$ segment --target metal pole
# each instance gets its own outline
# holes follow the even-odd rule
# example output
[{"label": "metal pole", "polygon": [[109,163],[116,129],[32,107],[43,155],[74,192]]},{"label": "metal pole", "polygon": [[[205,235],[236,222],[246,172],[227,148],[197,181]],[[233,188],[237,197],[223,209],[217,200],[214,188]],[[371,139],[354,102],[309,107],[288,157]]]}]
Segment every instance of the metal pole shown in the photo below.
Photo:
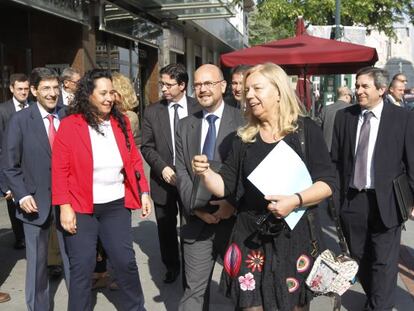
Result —
[{"label": "metal pole", "polygon": [[336,0],[336,4],[335,19],[335,39],[338,40],[341,36],[340,27],[341,21],[340,12],[341,2],[340,0]]},{"label": "metal pole", "polygon": [[[340,19],[341,12],[340,14],[341,8],[341,0],[336,0],[335,22],[335,39],[338,40],[340,39],[341,35],[341,31],[340,27],[341,21],[340,23],[341,17]],[[337,100],[336,95],[336,91],[339,86],[340,88],[341,82],[341,76],[342,75],[339,74],[335,75],[335,84],[334,82],[335,87],[334,91],[335,93],[335,97]]]}]

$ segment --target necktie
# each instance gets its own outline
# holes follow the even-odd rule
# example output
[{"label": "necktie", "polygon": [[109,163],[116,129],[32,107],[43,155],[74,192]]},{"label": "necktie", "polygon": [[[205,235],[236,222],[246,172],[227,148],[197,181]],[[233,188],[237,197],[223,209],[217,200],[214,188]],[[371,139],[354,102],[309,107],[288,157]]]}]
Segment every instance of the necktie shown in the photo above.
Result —
[{"label": "necktie", "polygon": [[175,135],[177,128],[179,120],[178,109],[180,106],[179,104],[175,104],[173,105],[174,111],[174,131],[173,135]]},{"label": "necktie", "polygon": [[22,110],[25,108],[25,103],[19,103],[18,105],[21,111]]},{"label": "necktie", "polygon": [[49,122],[49,126],[48,135],[49,142],[51,147],[53,146],[54,139],[56,135],[56,130],[54,124],[54,116],[50,114],[46,116]]},{"label": "necktie", "polygon": [[209,161],[214,159],[214,155],[216,138],[216,131],[215,122],[218,118],[216,115],[212,114],[208,116],[207,116],[206,120],[208,121],[209,125],[208,131],[206,137],[203,148],[202,153],[203,154],[207,155]]},{"label": "necktie", "polygon": [[367,165],[368,149],[370,130],[370,120],[373,115],[372,111],[367,111],[364,115],[364,119],[363,123],[361,127],[359,139],[355,157],[354,173],[353,180],[353,186],[360,191],[366,186],[367,178]]}]

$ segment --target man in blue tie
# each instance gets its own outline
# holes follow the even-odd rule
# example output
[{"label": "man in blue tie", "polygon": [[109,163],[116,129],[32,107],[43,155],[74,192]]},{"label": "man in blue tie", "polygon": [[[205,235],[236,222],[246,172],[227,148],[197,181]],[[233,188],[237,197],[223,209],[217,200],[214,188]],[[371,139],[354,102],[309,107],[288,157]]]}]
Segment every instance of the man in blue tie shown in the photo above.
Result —
[{"label": "man in blue tie", "polygon": [[195,179],[191,165],[192,158],[201,153],[206,155],[209,159],[219,163],[224,161],[230,149],[231,143],[237,128],[244,124],[240,110],[225,104],[223,98],[223,94],[226,88],[226,82],[220,69],[214,65],[207,64],[202,66],[195,72],[193,85],[197,99],[203,110],[187,117],[179,122],[176,134],[176,160],[177,188],[183,204],[184,221],[181,232],[184,256],[186,284],[185,292],[180,302],[179,310],[208,310],[209,298],[209,284],[217,254],[223,257],[226,244],[234,222],[234,198],[218,199],[210,202],[206,208],[193,209],[191,201]]}]

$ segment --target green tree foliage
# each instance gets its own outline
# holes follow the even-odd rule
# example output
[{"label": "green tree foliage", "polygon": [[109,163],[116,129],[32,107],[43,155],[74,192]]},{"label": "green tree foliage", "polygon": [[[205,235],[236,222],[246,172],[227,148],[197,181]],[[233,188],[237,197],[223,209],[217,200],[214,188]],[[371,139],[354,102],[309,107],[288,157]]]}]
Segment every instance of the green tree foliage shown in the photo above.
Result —
[{"label": "green tree foliage", "polygon": [[[269,40],[268,35],[273,33],[276,34],[271,40],[281,38],[280,34],[286,37],[293,36],[295,32],[295,22],[298,16],[302,16],[308,22],[314,25],[335,25],[335,0],[263,0],[258,4],[257,13],[253,14],[254,19],[250,27],[252,44],[254,43],[264,42]],[[408,17],[413,24],[414,22],[414,0],[341,0],[341,24],[347,26],[363,26],[367,27],[367,31],[375,30],[382,31],[389,36],[395,38],[395,33],[393,27],[394,23],[403,21],[404,16]],[[262,30],[263,36],[259,35]]]}]

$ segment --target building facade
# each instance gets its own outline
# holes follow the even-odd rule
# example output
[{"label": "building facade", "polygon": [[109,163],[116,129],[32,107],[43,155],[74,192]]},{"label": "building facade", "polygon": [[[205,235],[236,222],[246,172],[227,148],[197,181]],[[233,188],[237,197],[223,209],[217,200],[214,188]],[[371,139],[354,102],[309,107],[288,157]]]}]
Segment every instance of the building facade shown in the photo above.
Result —
[{"label": "building facade", "polygon": [[9,76],[15,72],[29,73],[34,67],[43,66],[52,67],[59,71],[69,65],[83,72],[92,68],[103,68],[123,73],[133,81],[140,99],[141,116],[143,107],[159,99],[158,74],[160,68],[172,62],[180,62],[187,66],[191,84],[194,70],[203,63],[218,64],[220,54],[247,46],[247,13],[254,5],[254,0],[246,0],[237,5],[232,4],[233,0],[52,0],[1,0],[0,8],[0,102],[10,97],[8,90]]}]

